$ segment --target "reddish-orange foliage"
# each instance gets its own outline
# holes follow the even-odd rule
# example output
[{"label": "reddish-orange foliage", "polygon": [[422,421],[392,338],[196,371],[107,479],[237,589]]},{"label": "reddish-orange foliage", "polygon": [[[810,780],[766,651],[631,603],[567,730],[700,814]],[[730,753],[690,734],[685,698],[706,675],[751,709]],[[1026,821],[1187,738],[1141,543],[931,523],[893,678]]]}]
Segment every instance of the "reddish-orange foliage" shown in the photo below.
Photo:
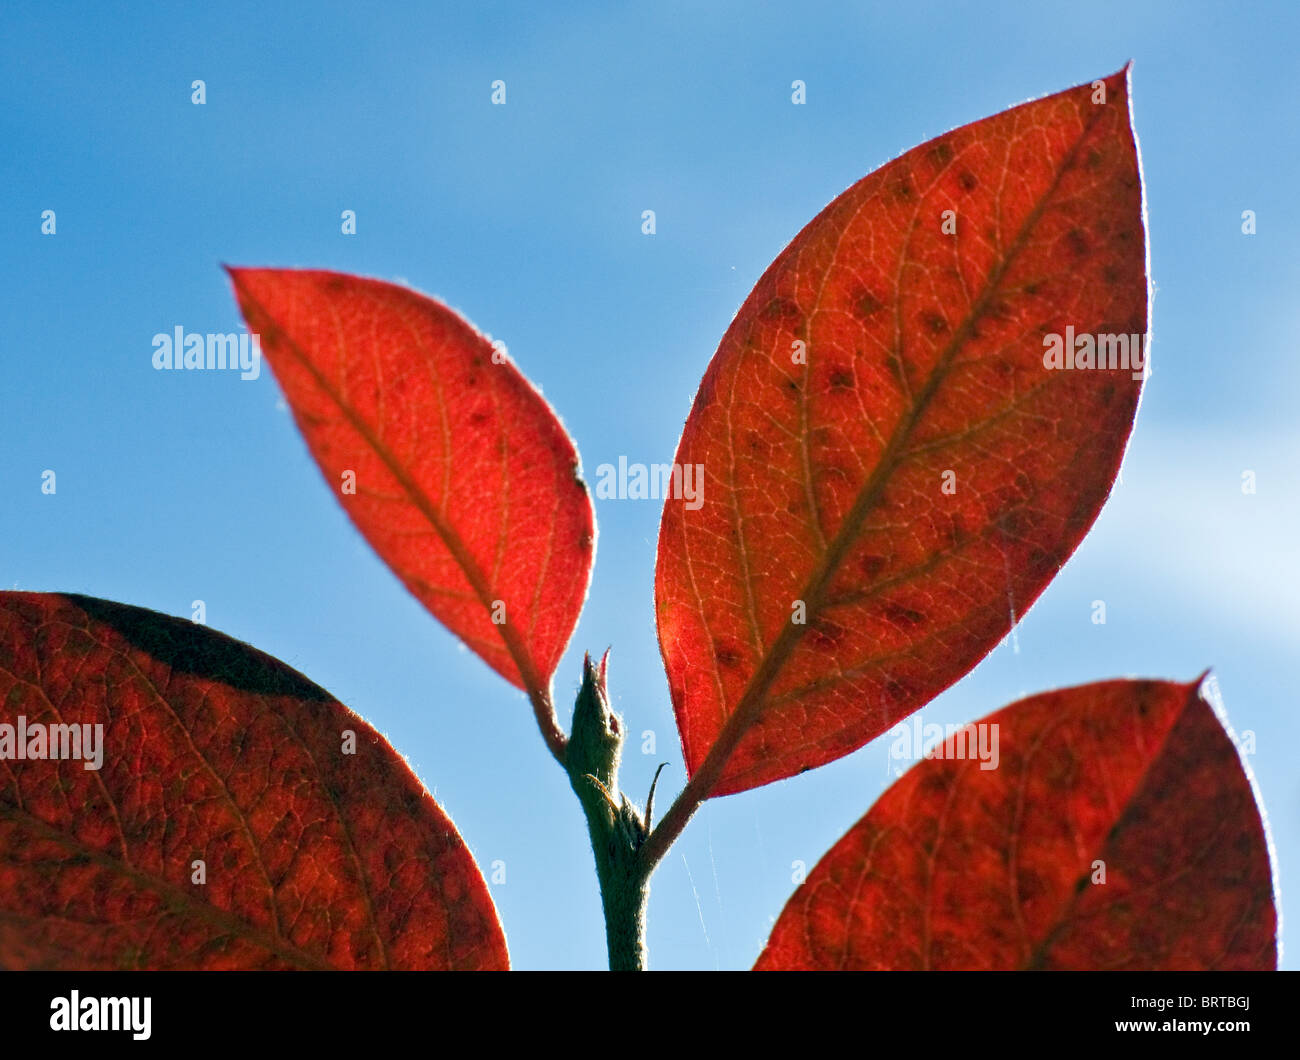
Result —
[{"label": "reddish-orange foliage", "polygon": [[703,505],[666,502],[660,532],[656,585],[658,631],[687,766],[712,796],[741,791],[824,764],[861,746],[961,677],[1001,639],[1038,596],[1092,524],[1115,479],[1137,407],[1142,371],[1047,368],[1046,335],[1146,334],[1147,284],[1142,192],[1124,71],[1105,80],[1105,94],[1084,85],[967,125],[913,149],[845,191],[800,233],[761,278],[724,337],[704,377],[680,441],[676,462],[704,468]]},{"label": "reddish-orange foliage", "polygon": [[758,969],[1272,969],[1276,961],[1276,920],[1268,849],[1261,815],[1236,749],[1195,683],[1116,680],[1036,695],[977,722],[986,729],[980,746],[992,746],[991,726],[998,726],[998,768],[988,769],[955,737],[943,744],[945,757],[922,761],[896,782],[820,862],[787,904],[758,963]]},{"label": "reddish-orange foliage", "polygon": [[[53,740],[53,726],[102,726],[101,769],[78,760],[4,756],[0,763],[0,966],[9,968],[118,969],[501,969],[507,966],[506,945],[488,891],[462,838],[406,765],[370,726],[299,673],[244,644],[190,622],[131,607],[81,597],[0,592],[0,724],[25,729],[24,753],[37,750],[36,731]],[[355,734],[355,754],[344,753],[347,730]]]},{"label": "reddish-orange foliage", "polygon": [[[408,289],[374,280],[320,271],[232,268],[231,275],[244,316],[260,341],[310,450],[345,509],[375,550],[425,606],[503,677],[524,690],[546,690],[585,601],[594,553],[594,517],[574,446],[552,409],[504,355],[452,309]],[[355,491],[346,490],[345,472],[354,472]]]}]

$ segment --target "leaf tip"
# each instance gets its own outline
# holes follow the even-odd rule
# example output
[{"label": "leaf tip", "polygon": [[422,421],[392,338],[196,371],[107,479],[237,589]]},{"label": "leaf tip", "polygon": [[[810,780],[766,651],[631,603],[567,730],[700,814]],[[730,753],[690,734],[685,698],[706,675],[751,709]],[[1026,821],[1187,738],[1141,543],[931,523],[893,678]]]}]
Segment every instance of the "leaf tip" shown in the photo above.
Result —
[{"label": "leaf tip", "polygon": [[1212,702],[1213,696],[1217,694],[1217,680],[1214,676],[1212,667],[1206,667],[1186,685],[1190,695],[1194,698],[1206,699]]},{"label": "leaf tip", "polygon": [[1110,89],[1123,89],[1127,95],[1131,87],[1133,61],[1131,58],[1119,69],[1112,74],[1102,79]]},{"label": "leaf tip", "polygon": [[242,294],[246,289],[246,278],[252,270],[246,267],[235,266],[222,263],[221,267],[226,274],[237,294]]}]

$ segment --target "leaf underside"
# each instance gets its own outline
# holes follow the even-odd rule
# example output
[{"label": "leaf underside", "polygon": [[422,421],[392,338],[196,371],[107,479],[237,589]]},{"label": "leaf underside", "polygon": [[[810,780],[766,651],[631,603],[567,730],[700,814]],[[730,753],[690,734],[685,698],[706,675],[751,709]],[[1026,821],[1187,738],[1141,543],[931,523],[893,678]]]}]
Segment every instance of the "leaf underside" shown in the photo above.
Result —
[{"label": "leaf underside", "polygon": [[[381,735],[308,679],[261,652],[205,627],[153,612],[86,597],[0,592],[0,724],[53,734],[55,725],[103,725],[102,768],[89,771],[82,760],[0,759],[0,966],[12,969],[504,969],[508,962],[505,942],[484,880],[451,822]],[[346,731],[355,733],[355,754],[343,753]],[[205,881],[194,882],[199,860]]]},{"label": "leaf underside", "polygon": [[1140,370],[1050,370],[1044,365],[1045,334],[1144,335],[1147,330],[1147,279],[1142,191],[1124,71],[1105,80],[1105,104],[1084,85],[959,128],[909,151],[845,191],[802,231],[764,274],[733,321],[705,374],[676,453],[679,466],[703,466],[703,504],[694,510],[675,495],[663,507],[656,576],[657,627],[686,763],[692,776],[704,770],[712,796],[743,791],[831,761],[860,747],[968,672],[1024,614],[1091,527],[1116,477],[1138,404]]},{"label": "leaf underside", "polygon": [[1235,747],[1196,683],[1115,680],[1029,697],[983,719],[985,748],[998,726],[998,768],[983,769],[977,753],[950,736],[942,758],[925,759],[909,770],[827,854],[788,901],[757,964],[757,969],[889,969],[1262,970],[1275,968],[1277,923],[1267,839],[1259,808]]},{"label": "leaf underside", "polygon": [[[421,603],[499,674],[526,691],[547,689],[584,604],[594,556],[594,514],[574,446],[553,410],[510,361],[461,316],[435,300],[394,284],[321,270],[229,269],[243,315],[260,342],[307,444],[328,484],[367,541]],[[354,492],[345,488],[347,472],[354,473]]]}]

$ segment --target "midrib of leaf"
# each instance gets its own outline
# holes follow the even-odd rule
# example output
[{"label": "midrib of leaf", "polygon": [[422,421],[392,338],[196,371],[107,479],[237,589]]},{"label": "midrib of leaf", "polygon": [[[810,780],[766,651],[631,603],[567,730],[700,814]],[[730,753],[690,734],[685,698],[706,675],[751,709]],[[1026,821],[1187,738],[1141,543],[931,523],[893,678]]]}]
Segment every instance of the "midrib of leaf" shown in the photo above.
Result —
[{"label": "midrib of leaf", "polygon": [[[483,572],[473,560],[459,535],[439,514],[429,498],[391,451],[385,446],[354,407],[344,399],[283,326],[240,284],[244,297],[270,320],[274,321],[292,355],[305,368],[319,388],[339,410],[367,446],[377,455],[412,503],[435,531],[465,575],[484,609],[490,614],[493,602],[492,594]],[[531,697],[545,693],[546,685],[540,681],[526,650],[515,635],[510,622],[493,626],[518,670],[525,689]]]},{"label": "midrib of leaf", "polygon": [[892,434],[878,462],[798,599],[807,601],[809,622],[799,627],[787,621],[766,654],[692,780],[701,799],[706,798],[744,734],[759,720],[766,705],[767,693],[815,615],[819,615],[825,603],[824,594],[849,549],[857,539],[865,519],[879,501],[889,481],[900,464],[900,454],[944,380],[958,352],[962,349],[974,326],[998,291],[1002,278],[1025,245],[1087,137],[1104,111],[1100,108],[1086,123],[1054,175],[1051,183],[1031,209],[1013,241],[942,352],[913,405]]},{"label": "midrib of leaf", "polygon": [[[1129,788],[1126,796],[1101,843],[1103,850],[1110,833],[1122,821],[1145,791],[1151,770],[1162,757],[1177,726],[1189,710],[1196,706],[1200,699],[1199,689],[1209,670],[1186,686],[1183,705],[1173,716]],[[1019,967],[1020,971],[1040,969],[1051,947],[1070,923],[1070,912],[1077,905],[1080,891],[1072,889],[1052,921],[1053,926],[1031,950]],[[1021,775],[1022,783],[1029,773],[1029,762],[1027,758]],[[1009,880],[1014,886],[1015,876],[1009,874]],[[1018,894],[1012,894],[1013,898],[1018,902]]]},{"label": "midrib of leaf", "polygon": [[87,845],[79,839],[50,825],[39,818],[7,802],[0,802],[0,813],[44,839],[56,842],[74,854],[129,880],[164,899],[168,909],[182,909],[185,913],[226,932],[250,941],[290,963],[311,970],[335,970],[333,965],[297,947],[282,937],[269,934],[250,922],[207,903],[196,900],[190,892],[163,879],[141,871],[112,856]]}]

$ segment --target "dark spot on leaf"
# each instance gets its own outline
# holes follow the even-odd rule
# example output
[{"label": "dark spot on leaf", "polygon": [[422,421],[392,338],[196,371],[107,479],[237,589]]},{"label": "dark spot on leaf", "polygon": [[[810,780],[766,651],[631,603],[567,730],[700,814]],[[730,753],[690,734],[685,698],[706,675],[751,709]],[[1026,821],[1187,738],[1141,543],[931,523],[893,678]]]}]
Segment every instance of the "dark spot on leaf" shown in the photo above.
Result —
[{"label": "dark spot on leaf", "polygon": [[810,624],[810,641],[817,650],[829,651],[835,649],[844,637],[845,629],[830,619],[820,616]]},{"label": "dark spot on leaf", "polygon": [[873,578],[886,566],[888,561],[886,557],[880,555],[872,554],[863,557],[860,563],[860,567],[863,573],[869,578]]},{"label": "dark spot on leaf", "polygon": [[1081,229],[1074,227],[1069,230],[1067,237],[1072,252],[1077,256],[1082,256],[1088,253],[1089,248],[1089,244],[1086,236]]},{"label": "dark spot on leaf", "polygon": [[1069,745],[1061,745],[1054,755],[1049,756],[1046,763],[1046,776],[1052,785],[1059,786],[1073,787],[1079,779],[1080,768],[1079,759]]},{"label": "dark spot on leaf", "polygon": [[857,315],[863,318],[870,316],[883,308],[883,302],[869,291],[862,289],[855,297],[855,303]]},{"label": "dark spot on leaf", "polygon": [[852,371],[843,367],[833,367],[830,372],[829,381],[832,389],[852,389],[854,386],[854,377]]},{"label": "dark spot on leaf", "polygon": [[941,314],[935,310],[927,310],[921,314],[920,318],[925,327],[931,334],[938,335],[942,335],[948,331],[948,326],[947,322]]},{"label": "dark spot on leaf", "polygon": [[1023,507],[1017,507],[1006,513],[1002,520],[1002,527],[1005,534],[1012,538],[1025,538],[1034,530],[1037,522],[1035,516]]},{"label": "dark spot on leaf", "polygon": [[932,770],[925,771],[920,780],[921,786],[932,793],[938,793],[948,790],[950,784],[948,776],[943,770]]},{"label": "dark spot on leaf", "polygon": [[963,190],[968,192],[974,190],[978,185],[978,180],[973,173],[968,170],[962,170],[958,178],[959,183]]},{"label": "dark spot on leaf", "polygon": [[716,372],[707,369],[699,387],[693,408],[693,414],[710,406],[714,401],[716,382]]},{"label": "dark spot on leaf", "polygon": [[1039,875],[1029,870],[1021,870],[1017,875],[1017,891],[1021,901],[1030,901],[1044,893],[1046,889]]},{"label": "dark spot on leaf", "polygon": [[742,661],[743,657],[742,653],[734,642],[719,639],[713,642],[715,660],[721,666],[731,668],[738,666]]},{"label": "dark spot on leaf", "polygon": [[953,149],[948,141],[944,140],[939,140],[934,143],[930,149],[929,154],[934,163],[941,166],[950,162],[954,155]]},{"label": "dark spot on leaf", "polygon": [[914,627],[924,622],[926,616],[918,611],[896,603],[888,603],[884,609],[884,615],[891,622],[897,625],[909,628]]},{"label": "dark spot on leaf", "polygon": [[1007,320],[1014,316],[1014,311],[1009,302],[1005,299],[999,298],[992,301],[985,310],[983,315],[999,320]]},{"label": "dark spot on leaf", "polygon": [[763,309],[762,314],[765,319],[787,323],[800,320],[803,316],[796,303],[788,298],[779,296],[771,299]]},{"label": "dark spot on leaf", "polygon": [[905,369],[898,349],[890,349],[886,355],[886,359],[888,366],[895,376],[899,378],[905,377]]}]

